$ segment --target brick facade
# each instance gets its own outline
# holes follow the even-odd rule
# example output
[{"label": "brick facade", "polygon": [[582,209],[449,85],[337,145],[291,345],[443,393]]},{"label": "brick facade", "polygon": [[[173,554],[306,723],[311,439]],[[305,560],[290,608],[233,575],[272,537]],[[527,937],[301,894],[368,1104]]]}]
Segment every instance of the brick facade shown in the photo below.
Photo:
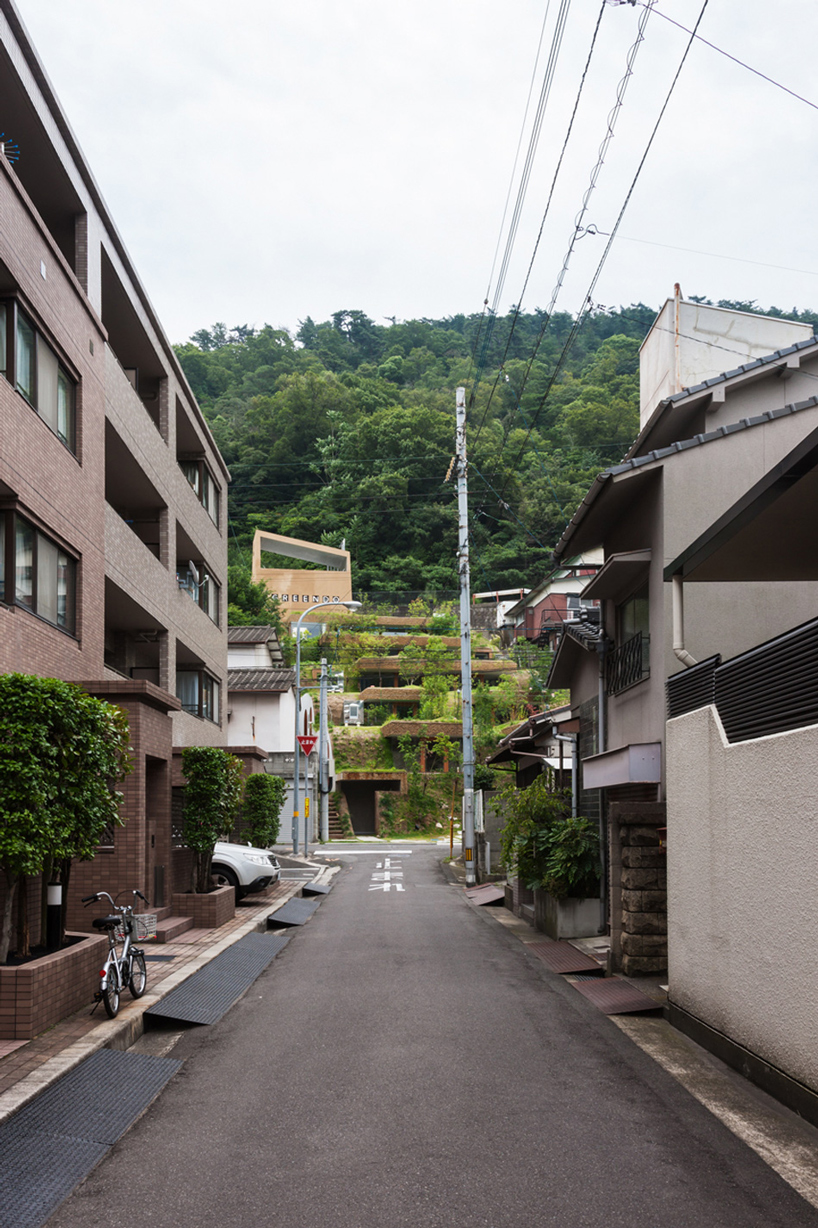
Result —
[{"label": "brick facade", "polygon": [[[5,588],[0,599],[0,672],[24,672],[79,682],[91,693],[122,705],[129,718],[134,771],[124,783],[123,826],[91,862],[73,865],[67,899],[68,926],[87,931],[92,917],[81,908],[80,897],[100,888],[116,893],[139,887],[157,908],[169,908],[174,886],[171,811],[173,745],[225,745],[227,717],[226,582],[227,470],[60,109],[9,1],[0,0],[0,38],[14,66],[0,84],[4,128],[26,133],[26,156],[13,165],[0,153],[0,300],[30,323],[37,347],[46,344],[75,393],[75,432],[65,443],[50,425],[39,399],[37,358],[33,359],[33,393],[18,374],[27,369],[14,326],[7,329],[8,362],[0,375],[0,514],[21,518],[72,560],[76,577],[75,626],[71,632],[58,628],[17,598],[15,545],[5,548]],[[175,696],[179,669],[208,675],[221,686],[215,721],[184,711]],[[177,564],[190,561],[221,587],[216,620],[177,582]],[[205,464],[219,492],[217,516],[211,517],[179,464],[193,460]],[[39,942],[40,882],[29,880],[26,904],[32,943]]]}]

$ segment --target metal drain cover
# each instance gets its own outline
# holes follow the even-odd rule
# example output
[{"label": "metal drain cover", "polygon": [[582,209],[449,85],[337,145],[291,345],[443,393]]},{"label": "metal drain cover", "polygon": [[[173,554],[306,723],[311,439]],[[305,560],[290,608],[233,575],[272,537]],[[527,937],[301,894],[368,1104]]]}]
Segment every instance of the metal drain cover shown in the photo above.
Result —
[{"label": "metal drain cover", "polygon": [[575,973],[586,973],[594,977],[603,977],[604,969],[597,961],[581,952],[569,943],[551,940],[543,942],[525,943],[526,949],[537,955],[554,972],[562,974]]},{"label": "metal drain cover", "polygon": [[0,1126],[0,1224],[22,1228],[39,1228],[133,1123],[181,1066],[180,1060],[102,1049],[80,1064]]},{"label": "metal drain cover", "polygon": [[145,1018],[165,1018],[196,1024],[209,1024],[217,1022],[244,993],[273,960],[289,939],[289,935],[251,933],[224,951],[160,1001],[145,1012]]},{"label": "metal drain cover", "polygon": [[280,926],[299,926],[304,924],[314,913],[322,901],[320,897],[312,899],[292,899],[281,908],[268,917],[268,927],[272,928]]},{"label": "metal drain cover", "polygon": [[663,1006],[626,981],[613,977],[595,981],[574,982],[574,988],[606,1014],[661,1012]]}]

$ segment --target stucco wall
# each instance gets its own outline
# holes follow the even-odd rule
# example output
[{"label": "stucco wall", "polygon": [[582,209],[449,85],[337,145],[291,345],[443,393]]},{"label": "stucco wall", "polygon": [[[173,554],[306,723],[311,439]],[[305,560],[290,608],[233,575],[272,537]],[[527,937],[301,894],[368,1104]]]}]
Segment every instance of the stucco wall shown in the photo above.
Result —
[{"label": "stucco wall", "polygon": [[667,726],[669,985],[672,1002],[818,1092],[818,1043],[814,1026],[818,1011],[818,975],[811,955],[818,946],[818,910],[814,907],[818,873],[818,726],[728,746],[716,710],[710,707],[670,720]]}]

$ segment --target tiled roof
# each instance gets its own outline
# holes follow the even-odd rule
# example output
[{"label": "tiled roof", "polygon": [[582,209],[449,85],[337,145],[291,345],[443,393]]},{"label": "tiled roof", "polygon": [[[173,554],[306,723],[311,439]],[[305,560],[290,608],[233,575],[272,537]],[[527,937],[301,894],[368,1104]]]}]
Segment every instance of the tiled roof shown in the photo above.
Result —
[{"label": "tiled roof", "polygon": [[277,638],[275,630],[272,626],[228,626],[228,644],[235,644],[243,643],[248,644],[266,643]]},{"label": "tiled roof", "polygon": [[290,669],[254,669],[228,669],[228,690],[232,692],[257,692],[280,693],[287,691],[294,685],[295,677],[295,671]]},{"label": "tiled roof", "polygon": [[[636,469],[679,452],[685,451],[720,438],[811,408],[818,406],[818,395],[787,405],[781,408],[725,425],[706,433],[696,435],[691,439],[680,441],[610,467],[599,475],[599,479]],[[687,391],[692,392],[705,388],[738,372],[732,372]],[[684,397],[688,393],[682,392],[667,400],[674,401]]]},{"label": "tiled roof", "polygon": [[[711,442],[818,406],[818,396],[813,396],[804,400],[723,426],[716,429],[627,460],[608,468],[597,475],[555,548],[553,559],[559,560],[567,550],[576,529],[609,479],[630,471],[638,470],[656,462]],[[682,399],[690,392],[702,389],[739,372],[734,371],[697,387],[675,395],[668,402]],[[763,364],[771,359],[760,359],[740,370]],[[782,350],[772,357],[784,355],[790,351]],[[798,343],[790,349],[800,348],[804,343]]]}]

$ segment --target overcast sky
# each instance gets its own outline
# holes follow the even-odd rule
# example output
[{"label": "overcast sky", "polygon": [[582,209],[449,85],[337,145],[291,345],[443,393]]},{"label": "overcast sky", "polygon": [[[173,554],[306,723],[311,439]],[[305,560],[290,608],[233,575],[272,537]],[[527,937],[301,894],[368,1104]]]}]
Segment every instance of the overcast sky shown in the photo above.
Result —
[{"label": "overcast sky", "polygon": [[[17,0],[18,7],[170,340],[181,341],[215,322],[295,328],[307,314],[320,321],[342,308],[361,309],[377,321],[478,311],[498,290],[492,265],[532,80],[535,85],[512,197],[513,204],[562,0],[403,0],[246,0],[233,6],[211,0]],[[686,295],[755,300],[762,306],[818,308],[818,255],[814,217],[818,112],[699,42],[691,51],[594,293],[594,302],[608,306],[640,301],[658,307],[679,280]],[[587,83],[523,306],[548,307],[644,9],[640,4],[606,4]],[[693,28],[702,0],[660,0],[649,21],[584,222],[606,233],[616,220],[689,38],[659,14]],[[717,46],[817,104],[818,4],[813,0],[710,0],[698,33]],[[520,223],[498,304],[501,311],[518,301],[600,8],[600,0],[572,0]],[[607,240],[589,233],[577,243],[556,306],[573,312],[582,304]]]}]

